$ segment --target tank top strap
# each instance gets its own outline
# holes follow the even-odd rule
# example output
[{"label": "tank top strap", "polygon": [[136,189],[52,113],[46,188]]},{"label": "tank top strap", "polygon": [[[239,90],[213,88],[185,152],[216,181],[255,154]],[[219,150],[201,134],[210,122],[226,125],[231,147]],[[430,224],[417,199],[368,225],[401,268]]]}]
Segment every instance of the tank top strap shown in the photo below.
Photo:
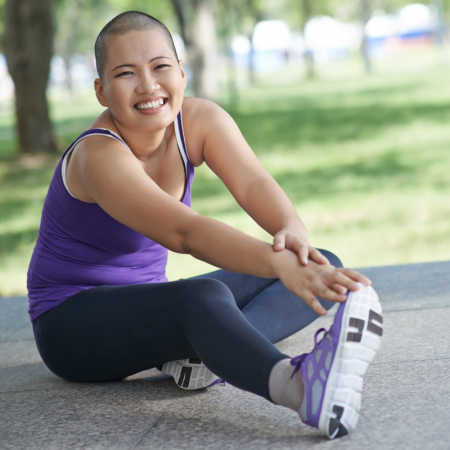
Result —
[{"label": "tank top strap", "polygon": [[132,152],[128,145],[120,138],[118,134],[111,130],[104,128],[93,128],[86,131],[79,136],[68,148],[65,153],[67,154],[71,152],[76,145],[83,139],[89,136],[95,135],[99,135],[109,137],[117,140],[120,142],[132,153]]},{"label": "tank top strap", "polygon": [[[120,142],[133,154],[132,150],[129,147],[118,134],[111,130],[104,128],[95,128],[84,131],[67,149],[62,158],[61,174],[63,183],[68,193],[73,197],[74,197],[67,187],[66,177],[67,161],[68,156],[78,143],[85,138],[94,135],[99,135],[115,139]],[[186,179],[188,184],[192,182],[193,166],[189,159],[187,150],[182,121],[182,111],[180,110],[174,122],[177,144],[178,149],[183,163]]]},{"label": "tank top strap", "polygon": [[71,197],[75,198],[68,188],[66,179],[67,163],[68,156],[78,143],[85,138],[94,135],[99,135],[109,137],[117,140],[120,142],[132,153],[132,152],[128,145],[114,132],[108,129],[102,128],[93,128],[86,131],[79,136],[67,149],[64,153],[62,158],[61,171],[62,180],[65,188]]},{"label": "tank top strap", "polygon": [[176,135],[178,149],[182,159],[185,171],[186,177],[188,176],[188,164],[192,165],[188,156],[182,120],[182,110],[180,110],[174,122],[175,131]]}]

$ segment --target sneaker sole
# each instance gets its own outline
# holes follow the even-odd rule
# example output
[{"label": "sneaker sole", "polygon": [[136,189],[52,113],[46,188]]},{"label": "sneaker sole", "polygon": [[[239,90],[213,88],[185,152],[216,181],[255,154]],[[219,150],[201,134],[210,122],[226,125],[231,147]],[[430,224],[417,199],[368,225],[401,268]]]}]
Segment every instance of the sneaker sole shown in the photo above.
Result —
[{"label": "sneaker sole", "polygon": [[214,374],[203,365],[193,361],[194,360],[198,360],[198,358],[191,358],[191,360],[174,361],[166,363],[162,366],[157,367],[160,371],[173,377],[179,388],[186,390],[198,390],[207,388],[219,383],[222,380]]},{"label": "sneaker sole", "polygon": [[354,430],[358,422],[361,405],[361,395],[363,383],[363,376],[380,346],[382,333],[382,308],[377,294],[371,286],[367,287],[361,284],[359,290],[349,294],[344,311],[338,345],[330,370],[324,396],[318,428],[331,439],[343,436]]}]

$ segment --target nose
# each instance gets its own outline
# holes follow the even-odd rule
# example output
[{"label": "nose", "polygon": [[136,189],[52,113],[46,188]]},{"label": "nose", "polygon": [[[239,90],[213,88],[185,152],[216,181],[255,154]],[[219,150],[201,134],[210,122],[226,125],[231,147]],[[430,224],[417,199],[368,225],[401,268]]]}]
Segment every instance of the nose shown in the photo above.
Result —
[{"label": "nose", "polygon": [[136,87],[136,93],[141,95],[142,94],[151,94],[155,91],[160,88],[159,84],[149,71],[144,71],[139,78],[139,82],[137,86]]}]

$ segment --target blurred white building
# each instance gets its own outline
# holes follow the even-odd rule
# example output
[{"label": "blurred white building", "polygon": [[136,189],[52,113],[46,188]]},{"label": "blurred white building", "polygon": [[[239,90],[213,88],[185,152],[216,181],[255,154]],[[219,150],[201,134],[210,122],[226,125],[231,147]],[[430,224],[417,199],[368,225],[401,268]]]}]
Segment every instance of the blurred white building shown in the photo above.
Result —
[{"label": "blurred white building", "polygon": [[292,41],[292,35],[288,26],[284,21],[278,20],[266,20],[258,22],[254,29],[252,38],[253,52],[253,65],[256,71],[275,71],[282,67],[288,58],[291,49]]},{"label": "blurred white building", "polygon": [[[360,41],[360,35],[356,26],[349,23],[344,23],[329,16],[318,16],[309,21],[305,28],[305,36],[297,32],[291,32],[288,26],[284,21],[276,20],[261,21],[255,27],[252,38],[252,44],[246,36],[236,36],[233,40],[231,45],[235,64],[239,67],[247,67],[252,59],[255,71],[273,71],[278,70],[291,58],[302,57],[306,51],[311,51],[317,63],[326,63],[332,60],[346,57],[349,51],[358,48]],[[253,53],[250,60],[250,53],[253,49]]]},{"label": "blurred white building", "polygon": [[182,38],[177,34],[176,33],[172,33],[172,37],[177,54],[179,59],[180,59],[184,61],[186,60],[186,49],[185,44]]},{"label": "blurred white building", "polygon": [[[97,74],[93,58],[93,56],[87,56],[79,54],[75,54],[70,57],[70,71],[72,86],[74,90],[85,87],[92,87]],[[60,55],[54,55],[51,60],[50,65],[50,74],[49,81],[51,87],[67,87],[68,79],[68,69],[64,60]]]},{"label": "blurred white building", "polygon": [[[255,71],[278,71],[289,58],[302,56],[306,51],[311,52],[316,63],[323,64],[346,57],[350,51],[356,51],[360,48],[363,31],[361,25],[346,23],[328,16],[317,16],[307,22],[303,35],[297,32],[291,32],[287,24],[280,20],[269,20],[258,22],[253,31],[252,42],[245,36],[236,36],[232,41],[231,46],[234,62],[237,67],[247,67],[252,63]],[[382,11],[375,11],[365,27],[364,32],[368,39],[369,52],[372,57],[383,56],[399,47],[431,44],[433,35],[439,25],[437,9],[432,5],[414,3],[405,6],[398,10],[396,14],[387,14]]]},{"label": "blurred white building", "polygon": [[305,38],[307,49],[312,52],[314,59],[317,63],[326,63],[334,59],[338,59],[345,58],[350,50],[358,48],[360,38],[357,27],[350,23],[345,23],[328,16],[319,16],[308,21],[305,27]]},{"label": "blurred white building", "polygon": [[14,84],[9,74],[6,59],[3,54],[0,54],[0,101],[11,100],[14,96]]},{"label": "blurred white building", "polygon": [[432,5],[419,4],[408,4],[399,10],[396,14],[387,14],[382,11],[375,11],[372,17],[366,24],[364,31],[368,39],[368,44],[369,52],[372,57],[382,57],[400,48],[415,46],[431,45],[434,33],[439,25],[437,9]]},{"label": "blurred white building", "polygon": [[268,72],[278,70],[283,66],[291,49],[293,38],[288,26],[284,21],[278,20],[265,20],[257,23],[254,29],[251,42],[247,36],[240,35],[233,38],[231,43],[231,47],[234,63],[238,67],[248,67],[251,63],[255,71]]}]

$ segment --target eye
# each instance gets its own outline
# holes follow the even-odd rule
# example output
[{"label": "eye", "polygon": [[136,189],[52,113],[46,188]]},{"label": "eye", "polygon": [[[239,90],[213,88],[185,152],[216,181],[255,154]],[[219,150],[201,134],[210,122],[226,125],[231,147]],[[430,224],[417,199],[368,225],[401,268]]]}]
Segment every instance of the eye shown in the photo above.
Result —
[{"label": "eye", "polygon": [[165,64],[161,64],[157,66],[156,65],[155,70],[160,68],[169,67],[171,66],[166,64]]},{"label": "eye", "polygon": [[119,77],[126,75],[128,75],[133,74],[133,73],[129,71],[124,71],[126,72],[123,72],[117,75],[116,78]]}]

